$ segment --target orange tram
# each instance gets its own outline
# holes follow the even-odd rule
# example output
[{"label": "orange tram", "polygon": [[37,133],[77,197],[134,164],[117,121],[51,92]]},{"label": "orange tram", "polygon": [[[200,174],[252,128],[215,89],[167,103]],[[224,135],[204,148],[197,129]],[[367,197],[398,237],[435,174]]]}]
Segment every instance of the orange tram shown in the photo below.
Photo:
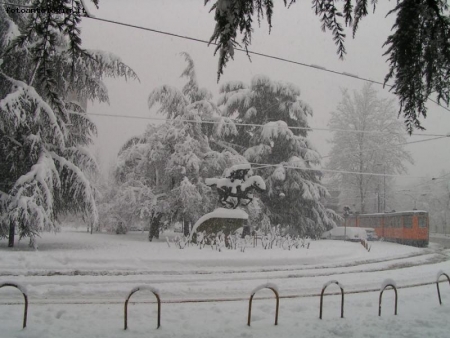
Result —
[{"label": "orange tram", "polygon": [[419,210],[414,210],[410,211],[394,212],[387,213],[365,214],[350,214],[345,219],[345,226],[350,227],[373,228],[377,234],[378,238],[403,244],[422,247],[427,246],[429,242],[429,219],[427,211]]}]

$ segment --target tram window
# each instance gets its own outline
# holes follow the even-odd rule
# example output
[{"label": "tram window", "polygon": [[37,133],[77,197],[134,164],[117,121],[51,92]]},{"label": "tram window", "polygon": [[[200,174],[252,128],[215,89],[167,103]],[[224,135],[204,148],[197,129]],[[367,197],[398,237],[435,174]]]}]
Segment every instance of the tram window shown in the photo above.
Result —
[{"label": "tram window", "polygon": [[385,220],[386,227],[391,228],[393,225],[393,218],[389,217]]},{"label": "tram window", "polygon": [[376,228],[378,225],[378,218],[372,218],[372,222],[370,227],[372,228]]},{"label": "tram window", "polygon": [[394,227],[397,228],[401,228],[402,226],[401,218],[402,217],[398,216],[396,218],[395,216],[394,223]]},{"label": "tram window", "polygon": [[379,217],[376,224],[375,223],[374,228],[376,228],[381,227],[382,221],[383,223],[383,218],[381,217]]},{"label": "tram window", "polygon": [[412,228],[412,216],[404,216],[404,227],[407,228]]},{"label": "tram window", "polygon": [[384,219],[384,227],[386,228],[390,227],[391,222],[390,217],[389,219],[388,217]]},{"label": "tram window", "polygon": [[419,224],[419,228],[426,228],[427,226],[427,218],[423,216],[421,216],[418,218]]}]

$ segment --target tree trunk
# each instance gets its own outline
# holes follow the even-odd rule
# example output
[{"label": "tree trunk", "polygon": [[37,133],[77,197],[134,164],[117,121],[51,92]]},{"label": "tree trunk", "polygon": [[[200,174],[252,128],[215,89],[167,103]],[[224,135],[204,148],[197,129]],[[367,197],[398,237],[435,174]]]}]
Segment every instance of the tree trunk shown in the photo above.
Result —
[{"label": "tree trunk", "polygon": [[9,240],[8,247],[14,247],[15,231],[15,223],[13,222],[10,223],[9,234]]},{"label": "tree trunk", "polygon": [[160,221],[162,217],[162,214],[157,214],[156,216],[152,216],[151,221],[150,219],[149,236],[149,241],[153,241],[152,240],[154,236],[156,239],[159,239]]},{"label": "tree trunk", "polygon": [[185,236],[188,236],[190,233],[190,229],[189,224],[190,224],[188,220],[184,218],[183,221],[183,232]]}]

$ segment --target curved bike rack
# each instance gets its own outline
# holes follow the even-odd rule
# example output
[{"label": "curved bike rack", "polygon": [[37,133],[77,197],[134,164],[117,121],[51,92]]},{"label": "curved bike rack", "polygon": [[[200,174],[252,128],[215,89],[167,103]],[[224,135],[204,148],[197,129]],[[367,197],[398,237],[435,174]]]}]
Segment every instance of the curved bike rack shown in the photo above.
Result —
[{"label": "curved bike rack", "polygon": [[23,324],[23,328],[27,327],[26,326],[27,320],[28,300],[28,298],[26,293],[18,284],[7,282],[0,284],[0,288],[7,286],[9,286],[17,288],[22,294],[24,298],[24,311]]},{"label": "curved bike rack", "polygon": [[381,309],[382,297],[384,290],[388,287],[392,287],[395,292],[395,310],[394,314],[397,315],[397,314],[398,294],[396,286],[395,287],[394,283],[385,284],[380,293],[379,300],[379,310],[378,315],[381,316]]},{"label": "curved bike rack", "polygon": [[446,277],[450,285],[450,279],[449,275],[441,271],[439,271],[437,276],[436,283],[437,290],[439,302],[441,306],[442,304],[441,297],[440,293],[439,282],[440,277],[443,275]]},{"label": "curved bike rack", "polygon": [[252,301],[254,296],[256,292],[262,289],[267,288],[273,291],[275,295],[276,299],[276,308],[275,321],[275,325],[279,324],[278,323],[279,303],[279,296],[276,285],[267,283],[269,284],[264,284],[260,286],[259,286],[253,290],[249,300],[248,320],[247,325],[250,326],[251,321],[251,317]]},{"label": "curved bike rack", "polygon": [[140,286],[133,289],[128,296],[125,302],[124,311],[124,330],[127,330],[128,325],[127,324],[127,315],[128,303],[131,296],[135,293],[140,290],[148,290],[152,292],[155,296],[157,300],[158,306],[157,329],[158,328],[160,327],[161,315],[161,302],[160,298],[159,293],[156,289],[148,286]]},{"label": "curved bike rack", "polygon": [[344,292],[343,287],[338,281],[334,280],[333,280],[324,284],[324,285],[321,292],[320,301],[320,311],[319,318],[322,319],[323,305],[323,298],[325,290],[330,284],[334,284],[338,285],[341,291],[341,318],[344,318]]}]

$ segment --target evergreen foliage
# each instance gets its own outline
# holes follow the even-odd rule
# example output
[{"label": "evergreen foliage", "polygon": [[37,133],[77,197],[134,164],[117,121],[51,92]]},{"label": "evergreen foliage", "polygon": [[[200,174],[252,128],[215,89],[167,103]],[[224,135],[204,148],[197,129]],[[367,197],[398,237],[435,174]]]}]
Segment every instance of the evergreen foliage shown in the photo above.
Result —
[{"label": "evergreen foliage", "polygon": [[[312,110],[309,105],[300,99],[300,89],[292,84],[273,81],[267,77],[261,75],[253,77],[250,86],[240,82],[229,82],[221,86],[218,104],[222,108],[224,116],[233,116],[236,123],[249,125],[237,125],[238,134],[226,136],[226,141],[240,151],[253,166],[256,173],[264,178],[267,188],[266,193],[260,195],[265,207],[265,211],[270,217],[272,224],[290,225],[303,235],[315,236],[332,227],[336,218],[334,212],[325,208],[322,203],[323,199],[327,196],[327,191],[320,183],[321,176],[320,167],[320,156],[307,138],[308,125],[307,118],[312,115]],[[273,165],[262,169],[257,169],[257,163]],[[250,124],[263,124],[262,128]]]},{"label": "evergreen foliage", "polygon": [[3,51],[0,57],[0,159],[0,237],[9,237],[11,246],[14,242],[14,232],[18,231],[20,238],[26,236],[32,239],[42,231],[56,229],[57,216],[66,213],[81,213],[94,228],[98,222],[95,190],[88,177],[97,171],[96,161],[86,149],[96,134],[96,127],[86,114],[85,109],[86,99],[108,102],[108,94],[102,78],[118,76],[137,79],[137,75],[116,56],[99,51],[82,50],[78,25],[82,14],[71,7],[82,8],[82,1],[41,1],[35,0],[24,3],[39,8],[62,6],[68,10],[63,14],[36,12],[28,14],[6,13],[4,4],[0,6],[0,45]]},{"label": "evergreen foliage", "polygon": [[[143,136],[133,138],[124,145],[120,153],[115,171],[115,181],[121,185],[133,185],[133,196],[142,196],[141,191],[151,191],[155,198],[147,206],[137,203],[123,211],[130,214],[129,226],[143,219],[149,219],[151,232],[156,233],[152,226],[157,223],[161,225],[161,220],[170,221],[184,221],[185,225],[193,223],[202,215],[212,210],[216,201],[209,187],[205,185],[204,179],[208,177],[220,176],[226,168],[236,164],[246,162],[245,158],[237,154],[233,149],[221,144],[222,135],[234,134],[238,131],[230,119],[221,116],[210,92],[198,85],[193,61],[187,53],[181,53],[188,64],[181,76],[187,78],[187,82],[181,90],[165,85],[155,88],[149,95],[148,103],[150,108],[156,107],[157,112],[172,120],[158,126],[149,125]],[[113,207],[123,204],[121,194],[117,193],[113,199],[112,205],[109,209],[121,214],[121,209]],[[201,124],[204,120],[219,122],[216,124]],[[209,144],[214,142],[215,151]]]},{"label": "evergreen foliage", "polygon": [[[336,131],[331,141],[332,146],[328,168],[334,170],[358,172],[368,172],[382,174],[398,174],[406,172],[404,162],[413,162],[411,155],[398,144],[406,143],[406,137],[401,133],[402,125],[396,118],[393,102],[378,97],[376,92],[371,85],[366,84],[360,92],[355,92],[352,97],[347,91],[343,91],[343,97],[336,110],[332,115],[329,125],[332,129],[338,130],[351,129],[361,133]],[[355,205],[356,210],[362,213],[382,211],[387,207],[378,199],[390,202],[389,193],[393,184],[391,177],[339,173],[333,175],[333,188],[341,191],[340,200],[343,205]]]},{"label": "evergreen foliage", "polygon": [[[450,24],[449,7],[446,0],[398,0],[395,8],[388,13],[396,16],[396,21],[392,29],[392,33],[384,43],[388,48],[385,54],[388,58],[390,68],[384,82],[394,78],[392,90],[398,97],[400,102],[400,114],[403,114],[407,131],[411,134],[414,128],[423,129],[420,123],[420,116],[426,117],[427,111],[425,103],[430,96],[435,93],[439,102],[443,101],[448,106],[450,102]],[[256,14],[258,22],[265,16],[271,29],[274,0],[214,0],[211,9],[215,14],[216,27],[209,41],[217,43],[215,53],[219,52],[218,80],[222,74],[227,63],[234,54],[234,48],[239,45],[237,38],[238,30],[242,35],[242,42],[246,50],[251,43],[251,36],[253,29],[253,19]],[[331,31],[339,57],[343,58],[346,53],[344,42],[346,37],[344,26],[350,26],[355,37],[360,21],[368,14],[370,9],[376,10],[377,0],[352,0],[333,1],[329,0],[312,0],[312,8],[321,21],[323,31]],[[296,0],[284,1],[284,5],[290,7]],[[205,4],[213,1],[206,0]]]}]

